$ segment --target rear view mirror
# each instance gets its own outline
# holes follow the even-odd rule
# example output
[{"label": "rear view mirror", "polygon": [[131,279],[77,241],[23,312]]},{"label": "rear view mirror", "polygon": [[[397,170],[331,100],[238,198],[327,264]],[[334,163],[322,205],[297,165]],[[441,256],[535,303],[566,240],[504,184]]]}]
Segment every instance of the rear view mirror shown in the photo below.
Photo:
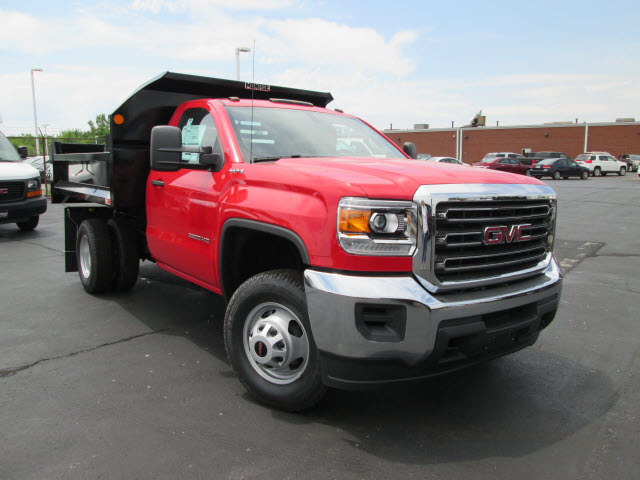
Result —
[{"label": "rear view mirror", "polygon": [[403,150],[410,158],[415,159],[417,158],[417,150],[415,144],[411,142],[405,142],[403,146]]},{"label": "rear view mirror", "polygon": [[19,155],[21,159],[24,159],[28,157],[28,150],[26,146],[19,146],[17,150]]},{"label": "rear view mirror", "polygon": [[157,171],[177,171],[180,167],[181,158],[182,136],[181,131],[178,127],[164,126],[157,126],[152,129],[150,147],[150,159],[151,169]]},{"label": "rear view mirror", "polygon": [[150,156],[151,169],[157,171],[176,171],[188,165],[182,162],[182,153],[195,153],[199,154],[199,159],[198,164],[187,164],[192,168],[199,166],[208,167],[215,172],[220,171],[224,163],[224,157],[218,153],[212,153],[212,147],[188,146],[182,146],[182,132],[178,127],[164,126],[157,126],[152,129],[151,135]]}]

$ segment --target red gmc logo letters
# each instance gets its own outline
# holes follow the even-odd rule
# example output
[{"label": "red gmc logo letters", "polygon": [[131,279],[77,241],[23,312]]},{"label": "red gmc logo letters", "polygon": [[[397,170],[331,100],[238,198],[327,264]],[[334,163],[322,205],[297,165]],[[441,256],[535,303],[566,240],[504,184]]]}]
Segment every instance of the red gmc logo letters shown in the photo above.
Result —
[{"label": "red gmc logo letters", "polygon": [[8,194],[9,192],[7,188],[0,188],[0,194]]},{"label": "red gmc logo letters", "polygon": [[504,226],[486,227],[483,231],[483,243],[486,245],[495,245],[505,243],[512,243],[524,241],[531,239],[531,234],[523,234],[523,230],[532,228],[532,224],[522,224],[518,225],[514,225],[510,227]]}]

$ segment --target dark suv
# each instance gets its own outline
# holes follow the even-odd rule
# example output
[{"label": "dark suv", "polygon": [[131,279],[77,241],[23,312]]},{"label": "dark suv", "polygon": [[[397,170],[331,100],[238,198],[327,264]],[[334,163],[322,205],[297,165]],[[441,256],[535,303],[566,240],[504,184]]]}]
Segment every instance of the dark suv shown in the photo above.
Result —
[{"label": "dark suv", "polygon": [[578,177],[584,180],[589,179],[590,171],[585,167],[581,166],[571,159],[559,158],[554,158],[550,159],[544,159],[537,162],[531,170],[531,175],[540,178],[544,176],[549,176],[556,180],[561,178],[566,179],[570,177]]}]

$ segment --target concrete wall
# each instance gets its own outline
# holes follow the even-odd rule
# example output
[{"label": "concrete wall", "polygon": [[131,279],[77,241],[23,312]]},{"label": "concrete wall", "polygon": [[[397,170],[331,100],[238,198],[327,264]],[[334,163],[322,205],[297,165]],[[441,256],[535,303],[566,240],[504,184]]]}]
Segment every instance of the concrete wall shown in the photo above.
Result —
[{"label": "concrete wall", "polygon": [[552,126],[486,127],[455,129],[413,130],[388,130],[383,132],[394,142],[400,146],[407,141],[415,143],[419,153],[428,153],[434,156],[456,156],[456,135],[462,135],[462,161],[469,163],[480,161],[486,153],[504,151],[521,153],[522,149],[528,148],[532,151],[560,151],[574,157],[585,151],[585,133],[588,129],[587,147],[586,151],[608,151],[616,157],[624,153],[640,154],[640,122],[632,123],[584,124],[561,126]]}]

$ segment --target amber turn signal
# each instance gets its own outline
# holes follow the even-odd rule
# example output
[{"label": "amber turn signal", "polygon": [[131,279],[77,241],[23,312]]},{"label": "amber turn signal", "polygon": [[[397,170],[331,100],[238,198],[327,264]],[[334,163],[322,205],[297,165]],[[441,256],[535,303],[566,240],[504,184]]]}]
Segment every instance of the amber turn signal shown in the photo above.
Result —
[{"label": "amber turn signal", "polygon": [[42,189],[38,189],[40,190],[28,191],[27,193],[27,197],[34,197],[41,196],[42,194]]},{"label": "amber turn signal", "polygon": [[369,222],[369,218],[371,214],[371,210],[348,210],[340,210],[339,229],[340,233],[370,233]]}]

